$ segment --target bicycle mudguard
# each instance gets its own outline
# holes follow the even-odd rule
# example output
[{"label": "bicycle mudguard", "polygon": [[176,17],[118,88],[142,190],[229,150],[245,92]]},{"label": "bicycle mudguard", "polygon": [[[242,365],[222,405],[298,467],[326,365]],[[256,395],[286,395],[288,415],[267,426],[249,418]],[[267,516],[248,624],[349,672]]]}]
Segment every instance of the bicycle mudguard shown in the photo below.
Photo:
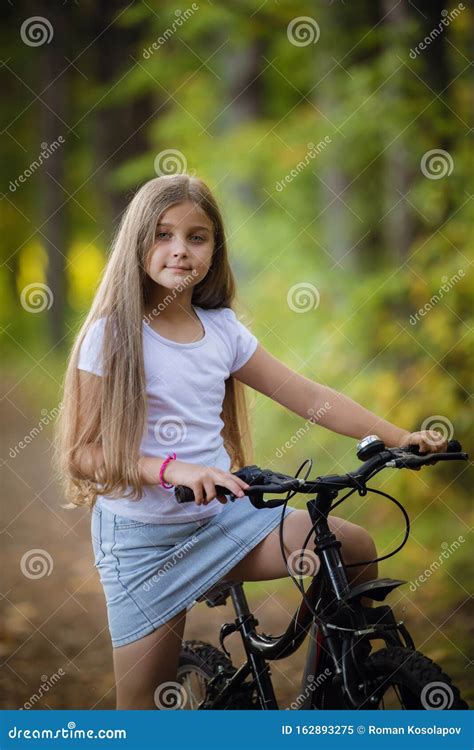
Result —
[{"label": "bicycle mudguard", "polygon": [[384,578],[386,579],[377,579],[360,584],[351,589],[349,593],[345,597],[345,601],[357,600],[364,596],[377,601],[383,601],[392,590],[403,584],[408,582],[403,580]]}]

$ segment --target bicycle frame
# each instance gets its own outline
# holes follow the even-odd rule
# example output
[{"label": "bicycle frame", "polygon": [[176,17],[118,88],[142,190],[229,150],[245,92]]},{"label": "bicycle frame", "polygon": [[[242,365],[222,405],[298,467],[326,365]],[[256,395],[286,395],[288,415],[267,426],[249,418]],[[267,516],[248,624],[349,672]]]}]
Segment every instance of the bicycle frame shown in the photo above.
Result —
[{"label": "bicycle frame", "polygon": [[[329,529],[328,518],[332,502],[343,489],[358,489],[360,494],[367,493],[366,482],[384,468],[418,468],[441,461],[468,460],[468,455],[457,440],[448,441],[446,453],[421,454],[418,449],[386,448],[377,436],[369,436],[358,445],[358,457],[363,463],[356,471],[343,475],[330,475],[310,480],[279,474],[254,465],[243,468],[235,474],[249,483],[247,492],[254,507],[261,509],[286,504],[275,500],[263,501],[264,493],[317,493],[307,506],[314,530],[315,551],[321,562],[320,570],[303,596],[302,601],[285,632],[277,637],[256,633],[258,622],[251,613],[240,582],[219,584],[197,601],[206,600],[210,607],[223,604],[230,593],[236,613],[236,621],[221,626],[220,643],[225,653],[224,639],[232,632],[240,631],[247,660],[229,679],[217,695],[205,703],[206,710],[224,706],[227,698],[251,674],[262,710],[278,709],[267,662],[289,656],[297,650],[310,629],[309,644],[300,693],[307,695],[300,708],[316,708],[316,696],[308,695],[309,681],[314,685],[309,693],[319,686],[318,678],[324,664],[329,665],[332,678],[329,690],[320,692],[322,702],[331,706],[331,690],[334,686],[346,707],[356,709],[368,707],[378,699],[361,669],[371,650],[370,640],[383,639],[387,645],[414,649],[414,642],[402,622],[396,622],[389,606],[366,607],[361,603],[363,597],[382,602],[390,591],[407,581],[378,579],[350,586],[341,554],[341,544]],[[175,491],[177,502],[190,502],[195,498],[191,488],[180,486]],[[408,518],[402,507],[407,523],[407,536],[397,551],[404,545],[409,532]],[[228,494],[226,487],[218,487],[221,493]]]},{"label": "bicycle frame", "polygon": [[[231,632],[240,632],[247,660],[235,673],[224,687],[206,708],[215,709],[222,707],[229,696],[251,675],[262,710],[279,709],[271,680],[271,672],[267,662],[287,657],[299,649],[309,630],[310,636],[300,693],[306,696],[298,709],[313,708],[314,688],[308,690],[309,684],[318,686],[323,662],[331,664],[335,674],[342,680],[348,700],[356,709],[360,704],[360,698],[356,696],[356,687],[361,678],[353,664],[354,656],[353,640],[359,629],[365,626],[364,634],[387,639],[387,630],[403,632],[405,644],[413,648],[413,643],[402,624],[387,616],[388,607],[380,607],[374,610],[359,603],[363,595],[382,601],[389,591],[404,582],[382,579],[365,583],[351,589],[340,550],[341,544],[330,530],[327,520],[332,501],[337,495],[337,490],[323,489],[306,505],[315,529],[315,551],[321,562],[320,572],[312,581],[302,601],[285,632],[277,637],[256,633],[258,622],[251,612],[241,582],[226,584],[226,593],[230,594],[236,613],[234,624],[226,623],[221,627],[220,642],[225,651],[224,640]],[[342,637],[334,624],[333,629],[313,615],[313,610],[330,612],[333,622],[354,626],[349,636]],[[398,633],[389,633],[388,638],[399,645],[403,645]],[[373,613],[381,609],[380,619],[363,617],[366,611]],[[325,606],[318,610],[318,606],[323,599]],[[384,626],[378,625],[385,616]],[[320,659],[324,649],[326,659]]]}]

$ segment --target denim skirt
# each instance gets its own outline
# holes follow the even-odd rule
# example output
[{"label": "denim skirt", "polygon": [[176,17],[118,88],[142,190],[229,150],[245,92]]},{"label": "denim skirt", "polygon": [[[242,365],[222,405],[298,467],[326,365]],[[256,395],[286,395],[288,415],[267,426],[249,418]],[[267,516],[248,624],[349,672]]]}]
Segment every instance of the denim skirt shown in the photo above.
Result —
[{"label": "denim skirt", "polygon": [[[164,524],[146,523],[118,515],[97,505],[92,509],[91,530],[94,560],[105,594],[109,628],[113,647],[120,647],[148,635],[182,610],[189,609],[197,599],[224,577],[240,560],[280,523],[282,508],[255,509],[246,496],[232,502],[228,501],[219,513],[212,517],[193,522]],[[285,516],[291,513],[294,508],[286,508]]]}]

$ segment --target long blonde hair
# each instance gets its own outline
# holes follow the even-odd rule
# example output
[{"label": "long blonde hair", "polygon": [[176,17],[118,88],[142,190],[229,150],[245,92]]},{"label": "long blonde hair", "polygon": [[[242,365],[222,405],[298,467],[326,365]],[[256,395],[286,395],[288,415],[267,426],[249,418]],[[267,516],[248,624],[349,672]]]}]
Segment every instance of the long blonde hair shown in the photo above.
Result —
[{"label": "long blonde hair", "polygon": [[[163,213],[172,206],[189,201],[206,213],[214,227],[214,252],[208,273],[192,290],[192,304],[207,309],[231,307],[235,296],[235,281],[229,264],[222,216],[210,190],[202,180],[183,174],[153,178],[139,189],[125,211],[91,308],[79,332],[71,353],[64,381],[64,395],[56,433],[56,465],[64,484],[67,499],[75,505],[94,505],[97,494],[138,500],[144,495],[137,464],[146,419],[146,393],[142,339],[142,323],[150,280],[146,273],[148,254],[155,241],[156,226]],[[231,458],[231,471],[251,462],[252,442],[243,385],[231,376],[226,381],[222,413],[224,445]],[[103,377],[94,378],[97,394],[91,393],[87,418],[79,420],[79,390],[78,357],[83,340],[92,325],[100,319],[104,319],[102,359],[104,364]],[[104,461],[100,482],[78,478],[73,468],[76,453],[89,443],[102,446]]]}]

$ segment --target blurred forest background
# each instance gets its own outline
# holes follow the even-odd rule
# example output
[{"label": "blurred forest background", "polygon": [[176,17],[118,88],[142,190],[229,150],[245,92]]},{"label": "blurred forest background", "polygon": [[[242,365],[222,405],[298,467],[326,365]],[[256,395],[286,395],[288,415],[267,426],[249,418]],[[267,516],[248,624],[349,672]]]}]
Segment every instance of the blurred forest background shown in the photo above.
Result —
[{"label": "blurred forest background", "polygon": [[[9,697],[5,708],[19,708],[62,663],[66,675],[34,707],[113,708],[113,681],[104,602],[91,556],[87,511],[66,509],[50,465],[52,433],[68,351],[93,295],[120,215],[139,184],[157,175],[186,170],[203,178],[216,193],[226,220],[231,258],[238,282],[238,313],[266,348],[299,372],[344,392],[392,422],[412,430],[435,425],[473,451],[468,417],[473,366],[471,242],[472,238],[472,77],[469,73],[473,13],[468,4],[426,0],[357,0],[353,3],[216,1],[181,5],[163,1],[78,0],[74,2],[13,2],[2,5],[2,215],[0,288],[4,366],[4,555],[9,548],[10,573],[3,590],[4,625],[0,647]],[[376,484],[405,502],[413,523],[412,537],[400,555],[381,565],[381,574],[412,581],[390,599],[415,633],[418,648],[442,664],[469,696],[470,653],[469,562],[472,475],[467,464],[451,464],[411,473],[386,472]],[[356,464],[354,441],[306,424],[266,398],[254,396],[252,405],[257,463],[293,473],[307,456],[314,460],[313,474],[350,469]],[[379,499],[356,498],[338,511],[371,529],[383,554],[402,539],[402,520],[396,510]],[[247,587],[267,633],[284,629],[297,599],[291,582],[276,581]],[[28,549],[47,550],[53,563],[46,576],[27,577],[21,564]],[[190,634],[216,640],[221,610],[191,616]],[[273,670],[280,695],[291,701],[298,683],[294,663]],[[413,583],[428,568],[431,572],[425,583]]]}]

